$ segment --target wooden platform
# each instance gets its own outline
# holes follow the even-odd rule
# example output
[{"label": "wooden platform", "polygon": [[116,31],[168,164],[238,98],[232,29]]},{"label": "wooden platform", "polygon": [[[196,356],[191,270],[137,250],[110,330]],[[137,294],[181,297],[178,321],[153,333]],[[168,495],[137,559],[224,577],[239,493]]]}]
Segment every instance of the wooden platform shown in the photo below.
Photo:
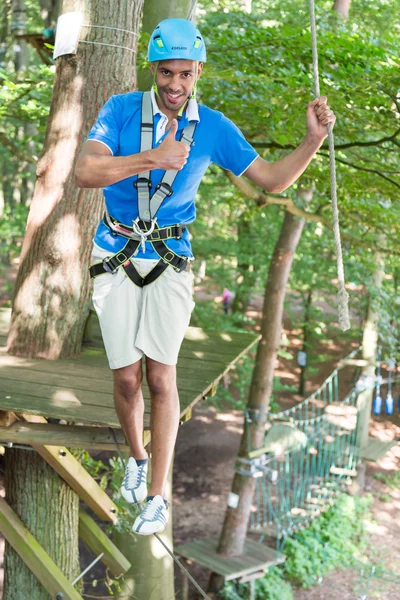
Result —
[{"label": "wooden platform", "polygon": [[281,554],[279,558],[273,549],[248,539],[245,543],[243,554],[236,557],[225,557],[217,554],[218,536],[212,537],[184,544],[175,548],[176,554],[191,560],[204,567],[225,577],[226,581],[237,579],[246,575],[262,571],[267,571],[269,567],[285,562],[285,556]]},{"label": "wooden platform", "polygon": [[393,440],[387,441],[383,441],[378,439],[369,437],[367,445],[361,452],[360,458],[365,461],[376,462],[380,460],[388,452],[395,446],[400,442]]},{"label": "wooden platform", "polygon": [[[8,355],[5,350],[6,337],[11,313],[10,309],[0,309],[0,410],[37,415],[59,419],[75,424],[93,425],[119,428],[119,421],[114,409],[112,376],[106,357],[101,338],[100,329],[96,319],[92,328],[92,341],[83,348],[82,354],[79,358],[54,361],[22,358]],[[241,333],[207,332],[199,328],[189,328],[181,349],[178,366],[178,386],[181,404],[181,416],[183,420],[193,405],[212,392],[218,382],[240,357],[246,354],[258,341],[261,336],[245,332]],[[145,409],[145,428],[149,429],[150,399],[148,389],[144,385]]]}]

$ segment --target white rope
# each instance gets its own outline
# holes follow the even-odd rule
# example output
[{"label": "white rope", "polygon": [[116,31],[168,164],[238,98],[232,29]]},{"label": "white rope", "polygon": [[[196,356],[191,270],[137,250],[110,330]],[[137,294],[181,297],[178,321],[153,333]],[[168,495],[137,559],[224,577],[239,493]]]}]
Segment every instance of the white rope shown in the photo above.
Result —
[{"label": "white rope", "polygon": [[[327,124],[330,165],[330,175],[334,236],[336,249],[338,281],[338,308],[339,326],[344,331],[350,328],[348,305],[348,300],[349,296],[345,288],[344,272],[342,252],[339,219],[336,182],[336,172],[334,148],[334,138],[331,124]],[[319,75],[318,68],[318,58],[316,32],[315,11],[315,7],[314,0],[310,0],[310,15],[312,43],[313,70],[314,84],[314,92],[316,97],[320,97]]]},{"label": "white rope", "polygon": [[82,43],[91,44],[95,45],[106,46],[124,49],[136,54],[136,51],[128,47],[119,45],[111,44],[100,42],[89,41],[83,40],[79,40],[81,44]]},{"label": "white rope", "polygon": [[93,28],[99,28],[108,29],[116,31],[120,31],[131,34],[137,37],[138,37],[138,34],[137,33],[133,31],[120,28],[113,27],[109,26],[103,26],[87,24],[83,24],[82,27]]}]

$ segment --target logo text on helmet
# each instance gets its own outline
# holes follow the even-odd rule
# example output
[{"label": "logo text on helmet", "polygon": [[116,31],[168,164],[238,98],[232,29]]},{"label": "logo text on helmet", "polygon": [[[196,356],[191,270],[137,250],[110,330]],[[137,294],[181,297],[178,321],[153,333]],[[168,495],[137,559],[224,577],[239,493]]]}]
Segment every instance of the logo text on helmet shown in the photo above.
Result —
[{"label": "logo text on helmet", "polygon": [[172,50],[187,50],[187,47],[172,47]]}]

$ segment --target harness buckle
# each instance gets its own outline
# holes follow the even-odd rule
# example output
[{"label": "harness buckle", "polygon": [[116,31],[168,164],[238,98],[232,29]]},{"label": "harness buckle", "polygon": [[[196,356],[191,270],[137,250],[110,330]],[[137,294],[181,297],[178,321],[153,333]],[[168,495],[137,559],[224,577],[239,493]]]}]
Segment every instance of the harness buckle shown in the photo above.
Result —
[{"label": "harness buckle", "polygon": [[172,196],[173,192],[172,188],[168,183],[164,182],[161,181],[161,182],[157,184],[155,190],[157,191],[161,189],[162,193],[165,194],[165,197],[169,197]]},{"label": "harness buckle", "polygon": [[150,179],[142,177],[140,177],[135,181],[133,183],[133,187],[137,188],[142,185],[148,187],[150,190],[151,186],[151,182]]},{"label": "harness buckle", "polygon": [[153,232],[156,225],[156,219],[152,219],[150,228],[147,230],[142,230],[139,225],[139,220],[140,222],[139,216],[136,220],[132,221],[132,226],[134,233],[140,237],[140,241],[142,252],[144,253],[146,248],[145,244],[147,240],[148,236],[150,236]]},{"label": "harness buckle", "polygon": [[179,273],[185,270],[186,270],[187,267],[189,262],[187,258],[184,258],[182,256],[177,266],[172,267]]},{"label": "harness buckle", "polygon": [[109,264],[110,257],[105,257],[102,261],[103,267],[106,272],[114,275],[118,267],[114,269]]}]

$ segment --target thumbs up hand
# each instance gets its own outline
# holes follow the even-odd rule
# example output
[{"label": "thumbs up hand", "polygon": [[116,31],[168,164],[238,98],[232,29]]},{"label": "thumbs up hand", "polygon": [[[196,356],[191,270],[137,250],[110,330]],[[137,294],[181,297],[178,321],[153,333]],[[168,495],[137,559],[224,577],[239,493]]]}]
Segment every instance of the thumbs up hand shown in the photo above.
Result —
[{"label": "thumbs up hand", "polygon": [[178,127],[178,123],[176,119],[172,119],[171,126],[169,132],[161,144],[157,148],[153,150],[156,164],[156,168],[167,170],[181,170],[184,166],[186,164],[189,153],[189,147],[182,142],[176,140],[175,138]]}]

